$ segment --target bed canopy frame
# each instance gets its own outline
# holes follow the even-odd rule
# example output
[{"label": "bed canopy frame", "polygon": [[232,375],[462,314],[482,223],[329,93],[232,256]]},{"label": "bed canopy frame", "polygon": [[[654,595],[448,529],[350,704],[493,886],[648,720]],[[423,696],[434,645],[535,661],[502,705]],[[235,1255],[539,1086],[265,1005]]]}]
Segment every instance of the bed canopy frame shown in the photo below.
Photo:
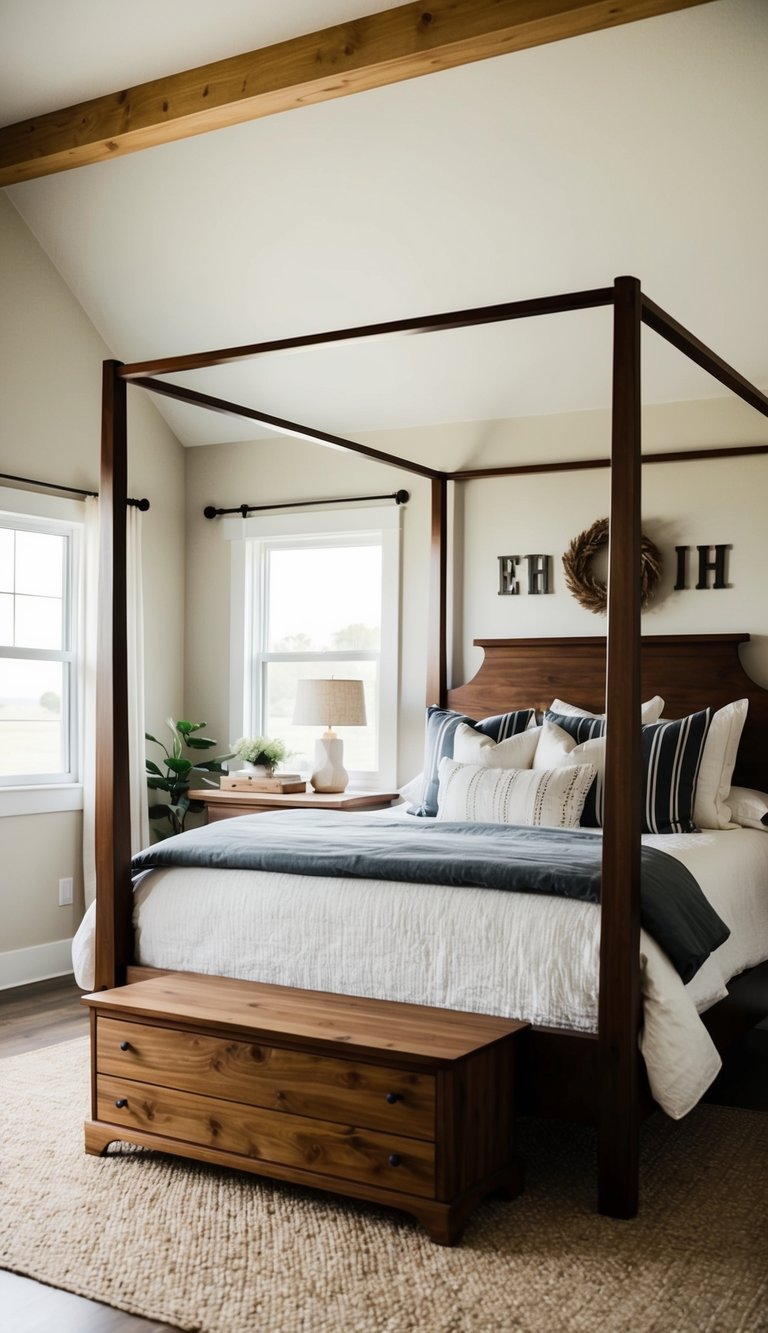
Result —
[{"label": "bed canopy frame", "polygon": [[[461,707],[470,713],[500,690],[499,660],[537,644],[536,660],[559,640],[479,641],[490,654],[481,689],[481,672],[468,686],[448,692],[447,577],[449,483],[524,471],[611,465],[607,637],[569,640],[568,665],[590,658],[590,680],[593,694],[597,670],[610,723],[606,735],[598,1041],[592,1042],[597,1103],[599,1209],[608,1215],[629,1217],[638,1209],[639,1126],[643,1114],[644,1080],[638,1054],[640,1024],[639,920],[642,754],[639,725],[641,696],[641,463],[768,451],[766,446],[641,456],[640,327],[645,324],[763,415],[768,416],[768,397],[644,295],[638,278],[618,277],[613,286],[124,365],[114,359],[103,363],[100,647],[97,685],[96,862],[97,892],[96,989],[124,984],[133,959],[127,772],[113,757],[127,752],[128,704],[126,667],[125,512],[127,499],[127,385],[254,421],[280,433],[333,445],[428,479],[431,485],[431,557],[427,701]],[[407,334],[419,334],[607,306],[613,313],[611,458],[446,472],[157,378],[286,350]],[[679,660],[680,679],[691,670],[691,642],[718,649],[717,668],[701,687],[718,678],[725,688],[760,693],[738,665],[738,635],[701,636],[691,641]],[[549,1044],[550,1078],[555,1100],[564,1095],[561,1078],[568,1080],[570,1053],[577,1043]],[[658,644],[662,655],[672,654],[673,638],[646,639],[644,645]],[[762,723],[768,733],[768,694],[759,699]]]}]

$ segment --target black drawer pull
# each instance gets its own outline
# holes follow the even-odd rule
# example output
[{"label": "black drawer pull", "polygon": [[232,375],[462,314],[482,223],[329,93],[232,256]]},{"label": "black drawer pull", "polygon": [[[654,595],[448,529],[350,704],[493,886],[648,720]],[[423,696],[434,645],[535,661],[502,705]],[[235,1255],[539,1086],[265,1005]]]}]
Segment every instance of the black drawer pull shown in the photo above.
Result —
[{"label": "black drawer pull", "polygon": [[120,1051],[127,1051],[131,1049],[131,1045],[129,1041],[126,1040],[120,1043]]},{"label": "black drawer pull", "polygon": [[401,1159],[400,1155],[392,1153],[388,1158],[388,1164],[392,1167],[398,1167],[401,1163]]},{"label": "black drawer pull", "polygon": [[387,1103],[392,1105],[397,1103],[399,1101],[403,1100],[403,1094],[398,1092],[393,1092],[391,1091],[386,1093],[385,1099]]},{"label": "black drawer pull", "polygon": [[128,1103],[127,1098],[118,1098],[115,1102],[115,1106],[120,1109],[127,1107]]}]

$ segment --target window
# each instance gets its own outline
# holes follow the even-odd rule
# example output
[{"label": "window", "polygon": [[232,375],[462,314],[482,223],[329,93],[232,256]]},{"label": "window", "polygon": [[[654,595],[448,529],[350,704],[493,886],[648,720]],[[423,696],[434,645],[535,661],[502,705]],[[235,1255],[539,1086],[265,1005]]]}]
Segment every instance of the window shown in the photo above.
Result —
[{"label": "window", "polygon": [[[0,511],[0,789],[76,783],[78,770],[77,694],[80,524],[51,517],[58,507],[70,513],[75,504],[34,496],[37,514]],[[24,499],[31,508],[32,496]]]},{"label": "window", "polygon": [[393,508],[318,515],[296,514],[246,521],[239,559],[243,575],[234,577],[235,597],[244,609],[234,619],[241,627],[240,650],[234,654],[242,663],[242,681],[234,680],[232,734],[262,734],[283,739],[292,755],[287,767],[311,768],[315,740],[324,729],[293,725],[292,716],[299,678],[358,678],[364,681],[367,725],[337,729],[344,742],[344,763],[353,781],[368,785],[393,783],[396,775],[396,710],[398,641],[399,512]]}]

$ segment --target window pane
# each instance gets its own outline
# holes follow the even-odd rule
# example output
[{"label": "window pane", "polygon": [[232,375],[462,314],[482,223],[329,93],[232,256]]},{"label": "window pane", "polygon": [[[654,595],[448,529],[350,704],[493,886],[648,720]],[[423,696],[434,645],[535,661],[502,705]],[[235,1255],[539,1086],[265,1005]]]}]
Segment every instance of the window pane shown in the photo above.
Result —
[{"label": "window pane", "polygon": [[66,757],[66,730],[62,714],[62,701],[64,697],[65,665],[61,663],[24,660],[0,660],[0,775],[57,774],[68,772],[68,761]]},{"label": "window pane", "polygon": [[16,608],[15,645],[20,648],[62,649],[62,599],[37,596],[17,596],[15,600]]},{"label": "window pane", "polygon": [[274,662],[266,664],[266,735],[283,740],[292,753],[285,763],[285,768],[311,770],[314,756],[314,743],[324,730],[324,726],[311,727],[294,725],[292,719],[298,679],[336,678],[363,679],[368,726],[363,727],[338,727],[337,733],[344,743],[344,765],[347,769],[374,771],[378,768],[378,747],[376,721],[378,714],[378,663],[373,661],[320,661],[314,662]]},{"label": "window pane", "polygon": [[380,642],[381,547],[377,545],[363,545],[270,549],[268,575],[269,618],[268,651],[287,651],[378,650]]},{"label": "window pane", "polygon": [[0,592],[13,592],[14,563],[14,532],[0,526]]},{"label": "window pane", "polygon": [[21,593],[46,597],[62,597],[65,537],[46,533],[31,532],[19,530],[16,535],[16,568],[15,591]]},{"label": "window pane", "polygon": [[0,592],[0,645],[9,646],[13,646],[13,604],[14,600],[12,595]]}]

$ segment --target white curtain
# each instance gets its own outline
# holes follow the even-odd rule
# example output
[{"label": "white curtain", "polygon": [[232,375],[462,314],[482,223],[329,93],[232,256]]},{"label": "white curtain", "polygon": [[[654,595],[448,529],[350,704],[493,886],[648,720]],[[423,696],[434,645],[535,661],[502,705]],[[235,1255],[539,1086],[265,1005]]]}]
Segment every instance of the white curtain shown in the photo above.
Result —
[{"label": "white curtain", "polygon": [[97,498],[87,497],[84,502],[85,512],[83,551],[84,571],[82,669],[80,675],[80,714],[82,721],[82,739],[83,749],[81,763],[83,790],[83,855],[84,899],[87,908],[95,899],[96,889],[95,845],[95,788],[96,720],[97,635],[98,613],[99,522],[99,503]]},{"label": "white curtain", "polygon": [[128,703],[131,851],[135,853],[147,846],[150,840],[145,759],[146,750],[145,733],[144,655],[143,583],[142,570],[142,514],[136,506],[127,506],[127,609]]},{"label": "white curtain", "polygon": [[[149,830],[145,759],[144,656],[141,530],[142,514],[135,506],[127,506],[127,565],[128,739],[130,794],[131,851],[135,852],[149,844]],[[85,559],[84,660],[81,697],[83,724],[83,857],[85,902],[87,907],[96,898],[95,856],[96,666],[98,607],[98,500],[87,498],[85,524]]]}]

